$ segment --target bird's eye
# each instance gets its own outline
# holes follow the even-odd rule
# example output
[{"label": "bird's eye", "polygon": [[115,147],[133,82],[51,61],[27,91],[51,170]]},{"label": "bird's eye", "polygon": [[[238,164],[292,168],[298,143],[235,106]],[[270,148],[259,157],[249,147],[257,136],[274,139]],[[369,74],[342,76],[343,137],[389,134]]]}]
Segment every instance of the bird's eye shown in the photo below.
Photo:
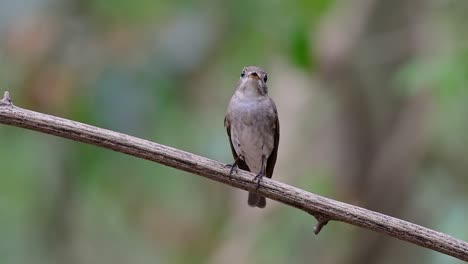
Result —
[{"label": "bird's eye", "polygon": [[242,70],[240,77],[241,75],[241,77],[245,77],[245,70]]},{"label": "bird's eye", "polygon": [[266,83],[268,79],[267,75],[265,74],[264,78],[263,79],[264,83]]}]

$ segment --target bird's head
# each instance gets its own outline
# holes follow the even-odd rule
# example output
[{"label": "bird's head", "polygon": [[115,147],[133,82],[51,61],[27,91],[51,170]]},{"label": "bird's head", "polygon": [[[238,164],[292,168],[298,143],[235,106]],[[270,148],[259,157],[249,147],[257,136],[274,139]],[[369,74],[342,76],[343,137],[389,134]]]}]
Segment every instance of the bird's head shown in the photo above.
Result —
[{"label": "bird's head", "polygon": [[262,69],[258,67],[254,66],[247,66],[249,67],[244,67],[241,73],[240,78],[238,85],[237,90],[242,93],[246,96],[262,96],[267,95],[268,91],[266,83],[268,78],[266,72]]}]

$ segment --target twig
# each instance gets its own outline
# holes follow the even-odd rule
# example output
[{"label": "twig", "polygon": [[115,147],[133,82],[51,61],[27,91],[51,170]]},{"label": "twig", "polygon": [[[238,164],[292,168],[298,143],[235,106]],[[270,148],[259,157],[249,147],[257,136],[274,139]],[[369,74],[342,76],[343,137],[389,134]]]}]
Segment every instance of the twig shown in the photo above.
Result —
[{"label": "twig", "polygon": [[316,218],[317,222],[313,229],[315,234],[318,235],[324,226],[328,224],[328,223],[331,219],[325,216],[325,215],[320,214],[316,214],[310,213]]},{"label": "twig", "polygon": [[[16,107],[11,102],[6,92],[4,97],[0,104],[0,123],[42,132],[98,146],[152,161],[214,180],[231,186],[249,191],[255,191],[256,183],[252,181],[255,175],[240,169],[230,180],[229,174],[230,170],[225,164],[187,152],[124,134],[65,119]],[[352,205],[326,198],[274,180],[264,178],[260,187],[258,193],[273,200],[295,207],[315,216],[318,221],[314,231],[316,234],[330,220],[343,222],[374,231],[455,257],[462,260],[468,261],[468,243],[445,234],[402,220]]]},{"label": "twig", "polygon": [[13,105],[8,91],[5,91],[4,96],[0,102],[0,106],[4,106],[6,105],[11,106]]}]

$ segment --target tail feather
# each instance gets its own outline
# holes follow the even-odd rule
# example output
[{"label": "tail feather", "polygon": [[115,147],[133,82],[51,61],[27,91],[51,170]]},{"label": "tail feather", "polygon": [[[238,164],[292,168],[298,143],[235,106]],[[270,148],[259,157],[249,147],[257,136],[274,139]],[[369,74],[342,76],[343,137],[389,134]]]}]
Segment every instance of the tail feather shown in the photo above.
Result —
[{"label": "tail feather", "polygon": [[265,197],[259,195],[255,193],[249,192],[248,199],[248,205],[253,207],[264,208],[266,205],[266,201]]}]

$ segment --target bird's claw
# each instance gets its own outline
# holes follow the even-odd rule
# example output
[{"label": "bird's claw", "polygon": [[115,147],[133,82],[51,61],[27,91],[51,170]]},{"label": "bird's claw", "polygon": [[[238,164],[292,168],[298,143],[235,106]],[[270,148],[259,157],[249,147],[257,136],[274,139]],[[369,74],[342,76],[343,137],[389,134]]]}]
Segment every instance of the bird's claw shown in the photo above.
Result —
[{"label": "bird's claw", "polygon": [[256,175],[253,181],[256,182],[257,182],[256,191],[259,189],[260,185],[260,183],[264,175],[264,173],[260,172],[260,173]]},{"label": "bird's claw", "polygon": [[232,164],[228,164],[225,166],[230,168],[229,178],[232,179],[232,175],[235,171],[236,175],[238,171],[238,168],[237,164],[233,163],[235,164],[230,165]]}]

